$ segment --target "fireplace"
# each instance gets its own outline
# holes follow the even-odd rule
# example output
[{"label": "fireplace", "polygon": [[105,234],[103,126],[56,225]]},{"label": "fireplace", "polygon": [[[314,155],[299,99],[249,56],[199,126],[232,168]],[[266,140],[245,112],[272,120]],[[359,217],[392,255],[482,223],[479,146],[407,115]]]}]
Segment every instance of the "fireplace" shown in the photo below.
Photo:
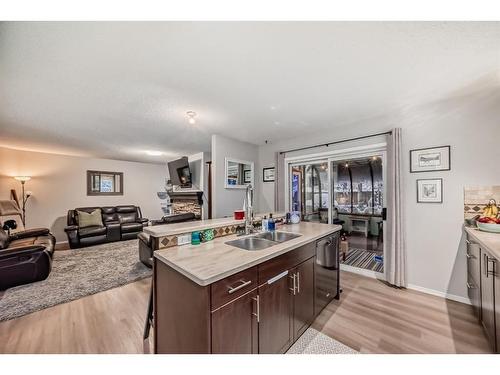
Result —
[{"label": "fireplace", "polygon": [[177,191],[169,193],[171,204],[173,214],[194,213],[197,219],[202,219],[203,191],[191,191],[187,192]]}]

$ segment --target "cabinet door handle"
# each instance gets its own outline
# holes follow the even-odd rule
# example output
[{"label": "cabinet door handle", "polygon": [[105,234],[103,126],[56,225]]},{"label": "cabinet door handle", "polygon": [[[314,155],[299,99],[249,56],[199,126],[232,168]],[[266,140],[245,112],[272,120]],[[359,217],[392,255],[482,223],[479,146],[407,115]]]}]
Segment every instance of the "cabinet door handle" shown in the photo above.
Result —
[{"label": "cabinet door handle", "polygon": [[467,288],[470,289],[475,289],[476,287],[472,284],[469,283],[469,282],[465,283],[467,284]]},{"label": "cabinet door handle", "polygon": [[273,277],[267,281],[267,284],[271,284],[275,282],[285,276],[288,275],[289,271],[287,270]]},{"label": "cabinet door handle", "polygon": [[228,288],[228,293],[231,294],[251,284],[253,282],[250,280],[248,281],[240,280],[241,284],[235,287],[232,287],[232,286]]},{"label": "cabinet door handle", "polygon": [[292,291],[293,295],[296,295],[296,275],[295,273],[290,276],[291,280],[292,278],[292,283],[293,287],[289,289]]},{"label": "cabinet door handle", "polygon": [[255,302],[256,300],[256,313],[253,313],[252,311],[252,315],[256,316],[257,323],[261,322],[260,321],[260,299],[258,294],[257,296],[252,298]]},{"label": "cabinet door handle", "polygon": [[489,268],[489,258],[487,254],[484,254],[485,275],[487,279],[488,277],[489,273],[490,275]]},{"label": "cabinet door handle", "polygon": [[298,270],[296,274],[297,278],[297,294],[300,294],[300,273]]},{"label": "cabinet door handle", "polygon": [[472,255],[467,252],[466,253],[466,258],[470,259],[471,257],[472,259]]}]

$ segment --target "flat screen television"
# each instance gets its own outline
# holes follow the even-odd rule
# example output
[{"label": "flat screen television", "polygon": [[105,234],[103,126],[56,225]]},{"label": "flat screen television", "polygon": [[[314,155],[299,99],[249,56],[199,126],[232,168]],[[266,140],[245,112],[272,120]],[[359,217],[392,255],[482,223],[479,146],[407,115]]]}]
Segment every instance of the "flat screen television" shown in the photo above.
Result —
[{"label": "flat screen television", "polygon": [[188,160],[187,156],[181,158],[168,163],[168,167],[169,171],[170,179],[173,185],[177,185],[183,188],[192,188],[192,178]]}]

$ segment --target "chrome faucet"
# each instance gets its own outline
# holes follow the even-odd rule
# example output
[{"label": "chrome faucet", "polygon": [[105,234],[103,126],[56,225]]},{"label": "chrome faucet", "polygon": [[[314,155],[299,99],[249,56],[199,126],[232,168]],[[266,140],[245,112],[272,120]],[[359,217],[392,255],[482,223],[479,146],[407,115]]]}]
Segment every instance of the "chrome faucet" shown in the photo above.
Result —
[{"label": "chrome faucet", "polygon": [[250,234],[254,232],[253,223],[253,188],[251,184],[248,184],[246,188],[245,201],[244,199],[245,213],[245,234]]}]

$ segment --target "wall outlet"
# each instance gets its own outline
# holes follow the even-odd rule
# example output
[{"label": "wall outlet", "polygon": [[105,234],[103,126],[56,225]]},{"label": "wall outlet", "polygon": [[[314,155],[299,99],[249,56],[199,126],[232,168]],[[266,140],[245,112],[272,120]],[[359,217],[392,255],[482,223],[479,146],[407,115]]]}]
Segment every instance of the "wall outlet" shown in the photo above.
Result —
[{"label": "wall outlet", "polygon": [[179,245],[183,245],[192,243],[191,242],[191,233],[186,234],[177,236],[178,244]]}]

